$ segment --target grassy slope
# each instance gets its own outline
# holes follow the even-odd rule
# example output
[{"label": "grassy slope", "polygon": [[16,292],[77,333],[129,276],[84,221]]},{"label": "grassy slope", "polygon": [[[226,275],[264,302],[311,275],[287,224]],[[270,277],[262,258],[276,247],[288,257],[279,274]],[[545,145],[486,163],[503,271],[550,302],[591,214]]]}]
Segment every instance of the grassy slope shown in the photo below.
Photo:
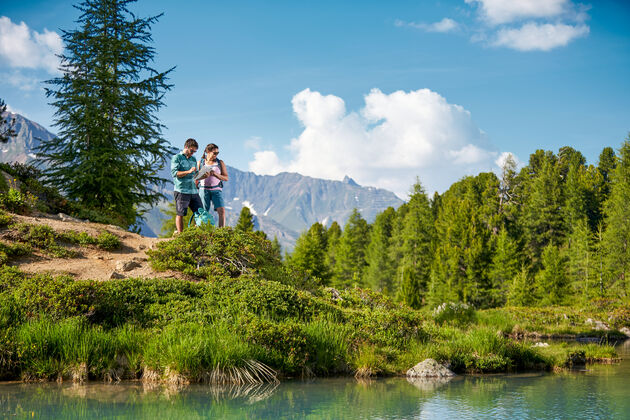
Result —
[{"label": "grassy slope", "polygon": [[[592,361],[616,357],[611,346],[552,345],[548,348],[534,348],[531,344],[510,339],[505,333],[543,326],[542,332],[567,332],[562,323],[577,316],[567,308],[538,309],[524,308],[494,310],[444,318],[397,304],[375,292],[360,289],[340,290],[338,299],[331,290],[320,287],[315,280],[286,270],[268,242],[255,234],[236,232],[228,228],[217,230],[190,229],[171,241],[164,242],[150,255],[154,268],[181,271],[199,281],[171,279],[127,279],[104,282],[76,280],[65,276],[27,275],[6,265],[0,267],[0,378],[39,378],[110,379],[143,377],[147,380],[230,382],[274,381],[275,371],[282,376],[400,374],[428,356],[447,363],[457,372],[494,372],[561,367],[581,358]],[[617,327],[629,324],[623,310],[607,304],[618,317]],[[574,332],[587,332],[580,318],[575,324]],[[593,308],[593,316],[601,317],[608,309]],[[557,313],[567,314],[557,322]],[[548,324],[540,323],[541,319],[551,320]],[[579,312],[583,318],[591,313]]]}]

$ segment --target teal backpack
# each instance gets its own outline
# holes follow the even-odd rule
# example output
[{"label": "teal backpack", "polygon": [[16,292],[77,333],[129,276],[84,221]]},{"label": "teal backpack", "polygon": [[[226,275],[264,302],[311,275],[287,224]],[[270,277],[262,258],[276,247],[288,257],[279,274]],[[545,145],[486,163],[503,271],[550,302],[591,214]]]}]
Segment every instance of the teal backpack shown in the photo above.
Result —
[{"label": "teal backpack", "polygon": [[216,226],[216,222],[212,214],[211,214],[203,208],[199,208],[193,215],[194,216],[190,218],[188,226],[190,227],[194,218],[196,226],[201,226],[205,224],[211,224],[212,226]]}]

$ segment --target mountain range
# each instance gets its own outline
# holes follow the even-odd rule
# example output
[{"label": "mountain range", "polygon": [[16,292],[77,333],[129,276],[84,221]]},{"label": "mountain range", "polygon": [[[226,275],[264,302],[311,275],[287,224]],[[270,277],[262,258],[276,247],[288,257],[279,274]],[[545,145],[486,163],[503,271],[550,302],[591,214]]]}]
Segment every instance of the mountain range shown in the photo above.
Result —
[{"label": "mountain range", "polygon": [[[282,173],[275,175],[260,175],[228,166],[229,182],[224,182],[224,196],[226,204],[228,225],[234,225],[243,206],[247,206],[254,215],[254,223],[256,228],[263,231],[271,238],[276,237],[285,250],[291,250],[301,232],[309,228],[314,223],[319,221],[328,227],[334,220],[343,226],[354,208],[357,208],[363,217],[371,223],[377,214],[390,206],[396,208],[404,202],[393,193],[387,190],[361,186],[346,176],[343,181],[336,181],[313,178],[295,173]],[[36,158],[34,151],[40,141],[55,138],[53,134],[40,125],[18,114],[10,114],[15,120],[15,129],[17,136],[2,146],[1,162],[11,162],[30,163]],[[162,222],[165,217],[163,211],[169,202],[165,201],[147,212],[140,232],[146,236],[156,236],[160,233]],[[169,168],[165,168],[161,174],[167,179],[171,177]],[[162,192],[172,200],[172,191],[168,188]]]}]

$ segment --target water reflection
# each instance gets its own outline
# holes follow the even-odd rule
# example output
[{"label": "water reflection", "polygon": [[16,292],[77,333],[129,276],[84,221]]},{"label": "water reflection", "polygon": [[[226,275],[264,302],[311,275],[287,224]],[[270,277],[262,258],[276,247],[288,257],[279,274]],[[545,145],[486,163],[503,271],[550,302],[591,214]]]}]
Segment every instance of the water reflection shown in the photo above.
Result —
[{"label": "water reflection", "polygon": [[344,378],[294,381],[258,386],[215,386],[193,385],[185,387],[146,386],[141,383],[97,384],[74,385],[68,384],[0,384],[0,418],[140,418],[163,419],[231,418],[308,419],[375,418],[383,419],[440,418],[627,418],[630,411],[630,340],[619,347],[619,351],[625,359],[621,364],[589,366],[584,372],[480,376],[458,376],[449,381],[408,381],[403,378],[358,381]]}]

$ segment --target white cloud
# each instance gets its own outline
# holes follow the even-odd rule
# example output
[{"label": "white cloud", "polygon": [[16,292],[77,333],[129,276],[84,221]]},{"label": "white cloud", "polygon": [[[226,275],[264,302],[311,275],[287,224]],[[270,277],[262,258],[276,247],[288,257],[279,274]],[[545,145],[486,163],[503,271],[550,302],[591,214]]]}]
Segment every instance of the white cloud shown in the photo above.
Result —
[{"label": "white cloud", "polygon": [[260,150],[262,147],[262,138],[257,136],[253,136],[253,137],[248,138],[244,143],[245,148],[250,149],[256,150]]},{"label": "white cloud", "polygon": [[435,32],[444,33],[453,31],[457,30],[459,26],[457,22],[449,18],[443,18],[441,21],[429,24],[425,23],[419,23],[411,22],[407,23],[398,19],[395,23],[396,26],[408,26],[428,32]]},{"label": "white cloud", "polygon": [[503,46],[522,51],[528,51],[537,50],[548,51],[557,47],[565,46],[571,41],[576,38],[588,35],[590,30],[588,26],[582,24],[574,26],[559,23],[557,24],[541,24],[530,22],[517,29],[505,28],[499,30],[493,43],[494,46]]},{"label": "white cloud", "polygon": [[524,19],[537,18],[549,18],[558,16],[568,11],[572,5],[569,0],[464,0],[469,4],[479,4],[481,9],[481,16],[489,23],[493,25],[502,24]]},{"label": "white cloud", "polygon": [[56,54],[61,54],[63,47],[63,43],[61,37],[55,32],[50,31],[46,29],[41,33],[30,29],[24,22],[17,24],[13,23],[8,17],[2,16],[0,19],[0,62],[4,62],[11,67],[36,69],[41,68],[52,74],[58,72],[59,60]]},{"label": "white cloud", "polygon": [[20,90],[27,92],[33,91],[39,87],[42,79],[32,76],[26,75],[19,71],[14,71],[10,73],[4,73],[0,74],[0,83],[8,84],[17,88]]},{"label": "white cloud", "polygon": [[387,188],[404,198],[418,175],[428,191],[442,191],[464,175],[497,169],[494,162],[499,154],[487,142],[484,134],[472,120],[470,113],[461,106],[448,103],[444,97],[428,89],[406,92],[399,90],[388,95],[375,88],[365,96],[365,105],[359,112],[347,112],[344,101],[339,97],[305,89],[294,96],[292,103],[295,114],[304,127],[302,133],[291,141],[289,148],[290,158],[283,162],[273,150],[258,151],[248,169],[260,174],[275,174],[282,171],[296,172],[313,177],[340,180],[347,174],[363,185]]}]

